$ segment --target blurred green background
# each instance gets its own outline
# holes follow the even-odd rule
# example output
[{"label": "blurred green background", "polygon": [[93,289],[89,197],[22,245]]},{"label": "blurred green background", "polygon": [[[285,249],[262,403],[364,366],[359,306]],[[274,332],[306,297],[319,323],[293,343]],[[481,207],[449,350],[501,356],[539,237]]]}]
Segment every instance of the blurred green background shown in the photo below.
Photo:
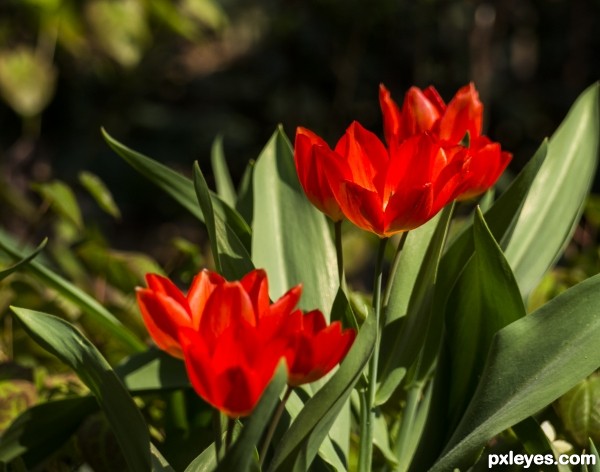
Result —
[{"label": "blurred green background", "polygon": [[[600,76],[600,0],[399,1],[395,0],[356,1],[312,0],[255,1],[225,0],[9,0],[0,2],[0,179],[0,224],[21,237],[38,233],[43,226],[31,227],[43,198],[31,193],[30,182],[50,182],[58,178],[74,188],[87,219],[100,225],[115,245],[132,249],[144,249],[160,258],[161,246],[175,234],[190,231],[190,239],[198,238],[195,224],[190,228],[186,214],[149,185],[107,148],[99,132],[101,125],[123,143],[189,175],[194,159],[209,173],[210,146],[216,135],[223,134],[225,153],[235,181],[239,180],[248,160],[255,158],[279,122],[293,141],[295,126],[308,126],[333,144],[353,118],[376,132],[382,127],[377,100],[377,86],[382,81],[400,103],[407,87],[434,84],[447,101],[459,87],[473,79],[485,104],[487,133],[516,155],[511,170],[519,169],[541,141],[554,130],[577,95]],[[76,177],[84,169],[103,179],[122,211],[122,220],[106,217],[87,197]],[[28,210],[33,215],[25,228],[22,217]]]}]

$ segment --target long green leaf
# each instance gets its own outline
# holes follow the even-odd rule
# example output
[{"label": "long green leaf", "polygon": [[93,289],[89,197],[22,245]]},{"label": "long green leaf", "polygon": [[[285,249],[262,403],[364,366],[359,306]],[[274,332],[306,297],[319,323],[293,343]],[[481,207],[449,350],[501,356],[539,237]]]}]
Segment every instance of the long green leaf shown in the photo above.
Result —
[{"label": "long green leaf", "polygon": [[481,450],[487,441],[500,432],[530,416],[556,399],[600,366],[600,318],[597,313],[600,302],[600,274],[571,288],[531,314],[511,324],[500,331],[494,337],[478,387],[461,421],[440,458],[431,470],[440,472],[469,465]]},{"label": "long green leaf", "polygon": [[390,279],[387,290],[387,298],[385,311],[386,315],[386,324],[391,323],[400,318],[406,315],[411,294],[415,288],[416,281],[430,243],[440,218],[441,214],[438,214],[423,226],[409,232],[401,250],[399,262],[394,271],[389,275]]},{"label": "long green leaf", "polygon": [[255,409],[249,419],[245,424],[239,436],[224,458],[220,463],[217,470],[222,472],[237,471],[242,472],[250,470],[252,462],[252,457],[257,445],[270,421],[273,413],[279,401],[279,397],[287,381],[287,369],[284,362],[281,362],[274,376]]},{"label": "long green leaf", "polygon": [[35,250],[11,266],[0,271],[0,280],[2,280],[20,269],[27,264],[32,260],[43,250],[47,243],[47,238],[44,239],[38,246]]},{"label": "long green leaf", "polygon": [[322,442],[326,436],[339,413],[345,405],[373,350],[377,328],[374,316],[370,315],[362,326],[354,343],[347,356],[333,376],[305,405],[279,443],[275,452],[269,471],[307,470],[317,453]]},{"label": "long green leaf", "polygon": [[550,140],[547,157],[532,186],[515,227],[511,241],[505,251],[506,257],[512,267],[523,294],[527,295],[535,287],[546,270],[555,262],[570,239],[581,214],[584,202],[594,180],[597,161],[600,123],[599,114],[599,97],[600,85],[596,83],[583,92],[572,107],[564,121]]},{"label": "long green leaf", "polygon": [[221,273],[227,278],[233,280],[240,279],[254,268],[250,256],[237,236],[228,226],[220,214],[214,212],[212,200],[204,177],[197,162],[194,163],[194,184],[198,200],[204,215],[213,254],[217,271]]},{"label": "long green leaf", "polygon": [[[96,300],[70,282],[37,261],[31,259],[23,268],[48,287],[55,290],[64,297],[79,306],[83,312],[106,330],[112,336],[118,339],[132,351],[137,352],[145,350],[146,346],[139,338]],[[26,258],[16,247],[10,236],[0,230],[0,248],[12,257],[18,260]]]},{"label": "long green leaf", "polygon": [[449,298],[446,311],[448,340],[451,362],[451,388],[449,394],[449,423],[452,428],[457,424],[475,389],[492,339],[496,332],[525,315],[525,310],[519,290],[511,270],[500,248],[491,234],[479,209],[477,208],[473,227],[475,254],[462,273]]},{"label": "long green leaf", "polygon": [[97,410],[98,406],[96,401],[91,397],[79,397],[47,402],[31,407],[18,416],[3,434],[0,440],[0,462],[7,463],[22,455],[34,466],[54,452],[72,436],[88,415]]},{"label": "long green leaf", "polygon": [[222,136],[217,136],[213,142],[211,150],[211,161],[217,192],[221,199],[232,208],[235,206],[237,198],[234,186],[227,165],[223,148],[223,140]]},{"label": "long green leaf", "polygon": [[113,370],[91,342],[75,328],[64,320],[51,315],[22,308],[12,307],[14,313],[30,336],[45,349],[57,357],[75,371],[97,399],[109,422],[129,467],[132,471],[147,472],[151,468],[150,445],[148,429],[140,412],[129,394]]},{"label": "long green leaf", "polygon": [[421,266],[411,294],[407,310],[408,314],[402,318],[397,318],[395,322],[387,325],[383,331],[380,352],[380,366],[378,377],[381,381],[377,393],[376,404],[382,404],[386,402],[401,382],[407,369],[413,364],[427,336],[428,327],[431,317],[431,298],[435,285],[438,266],[444,245],[452,212],[453,206],[448,206],[443,211],[427,249],[424,260]]},{"label": "long green leaf", "polygon": [[254,211],[252,251],[252,258],[256,266],[265,268],[269,276],[270,294],[273,299],[277,299],[291,287],[303,283],[303,293],[300,304],[303,309],[319,309],[328,314],[337,292],[338,282],[336,267],[336,255],[329,227],[324,216],[310,204],[299,183],[294,164],[292,147],[280,127],[274,134],[260,155],[254,169]]},{"label": "long green leaf", "polygon": [[[103,136],[110,147],[130,165],[137,171],[168,194],[193,215],[204,222],[204,217],[197,201],[196,195],[192,181],[169,168],[127,147],[110,136],[106,131],[102,129]],[[250,249],[251,231],[248,225],[240,215],[226,204],[215,194],[211,192],[211,197],[215,213],[219,214],[248,250]]]}]

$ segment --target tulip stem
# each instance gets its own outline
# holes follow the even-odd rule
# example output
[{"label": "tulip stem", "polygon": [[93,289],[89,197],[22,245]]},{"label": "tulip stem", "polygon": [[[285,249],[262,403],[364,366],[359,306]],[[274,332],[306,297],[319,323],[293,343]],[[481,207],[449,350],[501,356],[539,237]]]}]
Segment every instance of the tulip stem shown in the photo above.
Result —
[{"label": "tulip stem", "polygon": [[234,418],[228,417],[227,429],[225,443],[225,449],[227,452],[230,448],[233,440],[233,434],[236,420]]},{"label": "tulip stem", "polygon": [[221,414],[219,410],[215,409],[213,411],[213,427],[215,435],[215,449],[216,459],[217,465],[220,461],[220,454],[222,446],[222,433],[221,418]]},{"label": "tulip stem", "polygon": [[336,252],[337,258],[337,263],[339,283],[342,290],[347,296],[348,292],[345,278],[344,263],[342,241],[342,220],[341,220],[334,223],[335,243]]},{"label": "tulip stem", "polygon": [[263,464],[268,451],[268,449],[274,434],[277,426],[278,425],[286,405],[287,401],[292,393],[293,389],[292,387],[288,385],[284,394],[272,418],[270,423],[269,428],[265,436],[264,440],[259,457],[259,465],[262,467]]},{"label": "tulip stem", "polygon": [[376,393],[379,350],[381,331],[381,300],[383,269],[383,263],[386,245],[388,238],[381,238],[379,245],[375,270],[375,277],[373,295],[373,306],[377,329],[376,339],[372,355],[369,363],[368,382],[365,402],[361,402],[361,420],[360,443],[358,465],[359,472],[366,472],[371,471],[373,450],[373,434],[375,418],[375,410],[374,406]]}]

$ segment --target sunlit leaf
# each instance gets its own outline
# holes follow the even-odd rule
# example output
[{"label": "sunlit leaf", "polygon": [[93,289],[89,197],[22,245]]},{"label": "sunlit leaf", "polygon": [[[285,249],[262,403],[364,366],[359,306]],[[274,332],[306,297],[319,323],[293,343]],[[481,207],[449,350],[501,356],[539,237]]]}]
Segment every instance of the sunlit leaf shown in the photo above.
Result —
[{"label": "sunlit leaf", "polygon": [[505,327],[495,335],[476,391],[462,419],[432,471],[440,472],[470,465],[488,440],[498,433],[530,416],[558,398],[600,366],[600,319],[597,315],[597,308],[600,302],[600,276],[594,276],[563,293],[533,313]]},{"label": "sunlit leaf", "polygon": [[498,331],[514,321],[525,316],[525,310],[519,290],[509,265],[489,230],[479,209],[477,209],[473,226],[475,254],[461,274],[449,298],[447,306],[447,326],[448,348],[450,353],[451,385],[449,396],[449,427],[456,425],[475,389],[493,336]]},{"label": "sunlit leaf", "polygon": [[13,311],[29,335],[42,347],[57,357],[75,371],[96,398],[109,422],[129,467],[133,471],[147,472],[150,468],[150,440],[147,426],[135,403],[115,373],[93,344],[75,328],[64,320],[44,313],[13,307]]},{"label": "sunlit leaf", "polygon": [[280,127],[274,134],[259,156],[254,169],[254,212],[252,250],[252,258],[256,266],[265,268],[269,276],[270,292],[271,298],[277,299],[291,287],[303,283],[303,290],[300,306],[308,310],[317,308],[328,314],[333,303],[338,287],[338,278],[336,268],[336,255],[329,226],[324,215],[311,205],[300,186],[294,164],[292,147]]},{"label": "sunlit leaf", "polygon": [[572,107],[567,116],[550,140],[548,147],[548,155],[533,183],[517,222],[510,242],[505,252],[523,294],[528,295],[551,265],[557,260],[565,246],[570,240],[583,209],[584,202],[594,180],[597,163],[600,120],[599,115],[599,95],[600,85],[596,83],[583,92]]}]

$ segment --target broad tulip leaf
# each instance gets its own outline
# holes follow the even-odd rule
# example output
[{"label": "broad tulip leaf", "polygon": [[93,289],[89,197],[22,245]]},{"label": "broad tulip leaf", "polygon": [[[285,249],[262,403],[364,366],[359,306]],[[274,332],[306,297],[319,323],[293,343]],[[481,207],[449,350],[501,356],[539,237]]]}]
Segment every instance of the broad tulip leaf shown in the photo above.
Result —
[{"label": "broad tulip leaf", "polygon": [[500,248],[491,234],[479,209],[477,209],[473,226],[475,253],[461,274],[448,299],[446,310],[448,346],[450,355],[451,385],[449,395],[449,419],[450,427],[454,427],[462,415],[476,387],[493,336],[498,331],[526,314],[520,292],[510,268]]},{"label": "broad tulip leaf", "polygon": [[600,366],[600,318],[597,313],[600,302],[600,274],[571,288],[531,314],[512,323],[501,330],[494,336],[478,386],[465,413],[440,458],[431,469],[435,472],[440,472],[470,465],[489,439],[497,434],[537,412],[558,398]]},{"label": "broad tulip leaf", "polygon": [[254,161],[250,161],[247,165],[240,182],[238,190],[238,195],[235,208],[248,224],[252,225],[253,219],[253,184],[252,186],[255,163]]},{"label": "broad tulip leaf", "polygon": [[0,270],[0,280],[4,279],[13,273],[19,270],[28,263],[32,260],[43,250],[47,243],[47,238],[44,239],[38,246],[35,250],[22,259],[17,262],[11,266],[7,268]]},{"label": "broad tulip leaf", "polygon": [[233,183],[227,165],[223,148],[223,140],[222,136],[218,136],[214,141],[211,150],[211,162],[213,174],[215,178],[215,183],[218,195],[226,204],[233,208],[236,203],[237,197]]},{"label": "broad tulip leaf", "polygon": [[378,376],[381,381],[377,392],[376,403],[381,404],[386,402],[401,382],[407,370],[414,362],[427,336],[428,327],[431,317],[431,295],[434,289],[438,266],[444,245],[453,208],[452,204],[444,209],[429,244],[412,291],[407,309],[407,315],[386,326],[382,334],[380,353],[380,366]]},{"label": "broad tulip leaf", "polygon": [[293,286],[303,283],[303,290],[300,307],[307,310],[319,309],[328,315],[335,297],[338,286],[338,278],[336,268],[336,254],[329,227],[325,218],[307,199],[299,183],[294,164],[292,147],[280,127],[263,150],[255,165],[253,179],[254,196],[252,258],[256,266],[265,268],[269,275],[270,293],[272,299],[277,299]]},{"label": "broad tulip leaf", "polygon": [[[550,441],[541,427],[535,419],[530,416],[522,421],[512,426],[512,430],[522,444],[524,449],[527,454],[537,454],[544,455],[553,453]],[[545,470],[552,472],[560,469],[554,464],[545,464]]]},{"label": "broad tulip leaf", "polygon": [[510,242],[505,252],[506,256],[515,274],[523,295],[528,295],[551,265],[553,265],[570,239],[581,214],[584,202],[594,180],[597,161],[600,122],[599,117],[599,98],[600,84],[596,83],[583,92],[572,107],[567,116],[550,140],[548,148],[548,155],[533,184],[518,219]]},{"label": "broad tulip leaf", "polygon": [[147,426],[135,403],[115,373],[93,344],[71,325],[60,318],[40,312],[15,307],[11,308],[28,334],[42,347],[73,369],[96,398],[109,422],[129,467],[133,471],[148,472],[151,463],[149,434]]},{"label": "broad tulip leaf", "polygon": [[242,472],[250,470],[253,459],[252,457],[263,434],[270,422],[272,415],[276,408],[279,402],[279,397],[287,381],[287,368],[284,362],[282,361],[276,371],[274,376],[248,421],[244,425],[240,434],[224,458],[219,464],[217,471],[227,472],[232,471],[237,471]]},{"label": "broad tulip leaf", "polygon": [[308,470],[322,443],[341,410],[345,406],[352,391],[372,353],[376,337],[377,328],[374,315],[370,315],[362,326],[350,350],[339,368],[331,378],[305,405],[284,435],[276,448],[272,462],[267,470],[271,471]]},{"label": "broad tulip leaf", "polygon": [[156,447],[151,442],[151,452],[150,450],[151,455],[152,467],[151,472],[175,472],[168,462]]},{"label": "broad tulip leaf", "polygon": [[158,349],[150,349],[148,351],[131,356],[122,363],[115,367],[115,371],[129,391],[137,394],[155,391],[165,391],[185,388],[189,388],[190,384],[183,361],[175,358]]},{"label": "broad tulip leaf", "polygon": [[214,211],[211,196],[204,177],[197,162],[194,165],[194,184],[200,206],[203,212],[217,271],[230,280],[237,280],[242,278],[246,274],[254,269],[252,262],[248,253],[241,242],[236,235],[226,223],[220,214]]},{"label": "broad tulip leaf", "polygon": [[391,323],[400,318],[406,315],[411,294],[415,288],[416,283],[419,271],[436,228],[441,214],[438,214],[427,223],[416,229],[408,232],[406,239],[402,247],[397,266],[395,266],[389,276],[390,280],[386,289],[385,311],[386,315],[386,324]]},{"label": "broad tulip leaf", "polygon": [[[112,138],[106,131],[102,129],[103,136],[110,147],[130,165],[137,171],[168,194],[193,215],[204,223],[204,217],[198,205],[193,183],[191,180],[163,165],[129,148]],[[211,197],[215,213],[219,214],[243,244],[246,249],[250,250],[251,231],[248,225],[238,213],[227,205],[215,194],[211,192]]]},{"label": "broad tulip leaf", "polygon": [[[547,156],[547,142],[545,139],[534,155],[514,180],[506,191],[499,197],[485,214],[485,219],[495,240],[499,242],[501,247],[505,249],[511,235],[512,230],[531,186]],[[438,283],[436,291],[436,301],[443,306],[450,290],[469,259],[473,254],[474,246],[472,225],[468,225],[463,231],[449,246],[440,263]]]},{"label": "broad tulip leaf", "polygon": [[79,397],[41,403],[30,408],[17,417],[9,427],[4,431],[0,440],[0,463],[7,463],[23,455],[30,466],[34,466],[53,453],[73,435],[87,416],[97,410],[98,405],[94,398],[90,397]]},{"label": "broad tulip leaf", "polygon": [[[96,300],[70,282],[37,261],[31,259],[23,268],[48,287],[54,289],[61,295],[75,304],[91,319],[104,329],[113,337],[118,339],[131,350],[137,352],[146,350],[146,345],[130,330]],[[0,230],[0,248],[12,257],[18,260],[26,258],[16,247],[16,245],[10,236]]]}]

